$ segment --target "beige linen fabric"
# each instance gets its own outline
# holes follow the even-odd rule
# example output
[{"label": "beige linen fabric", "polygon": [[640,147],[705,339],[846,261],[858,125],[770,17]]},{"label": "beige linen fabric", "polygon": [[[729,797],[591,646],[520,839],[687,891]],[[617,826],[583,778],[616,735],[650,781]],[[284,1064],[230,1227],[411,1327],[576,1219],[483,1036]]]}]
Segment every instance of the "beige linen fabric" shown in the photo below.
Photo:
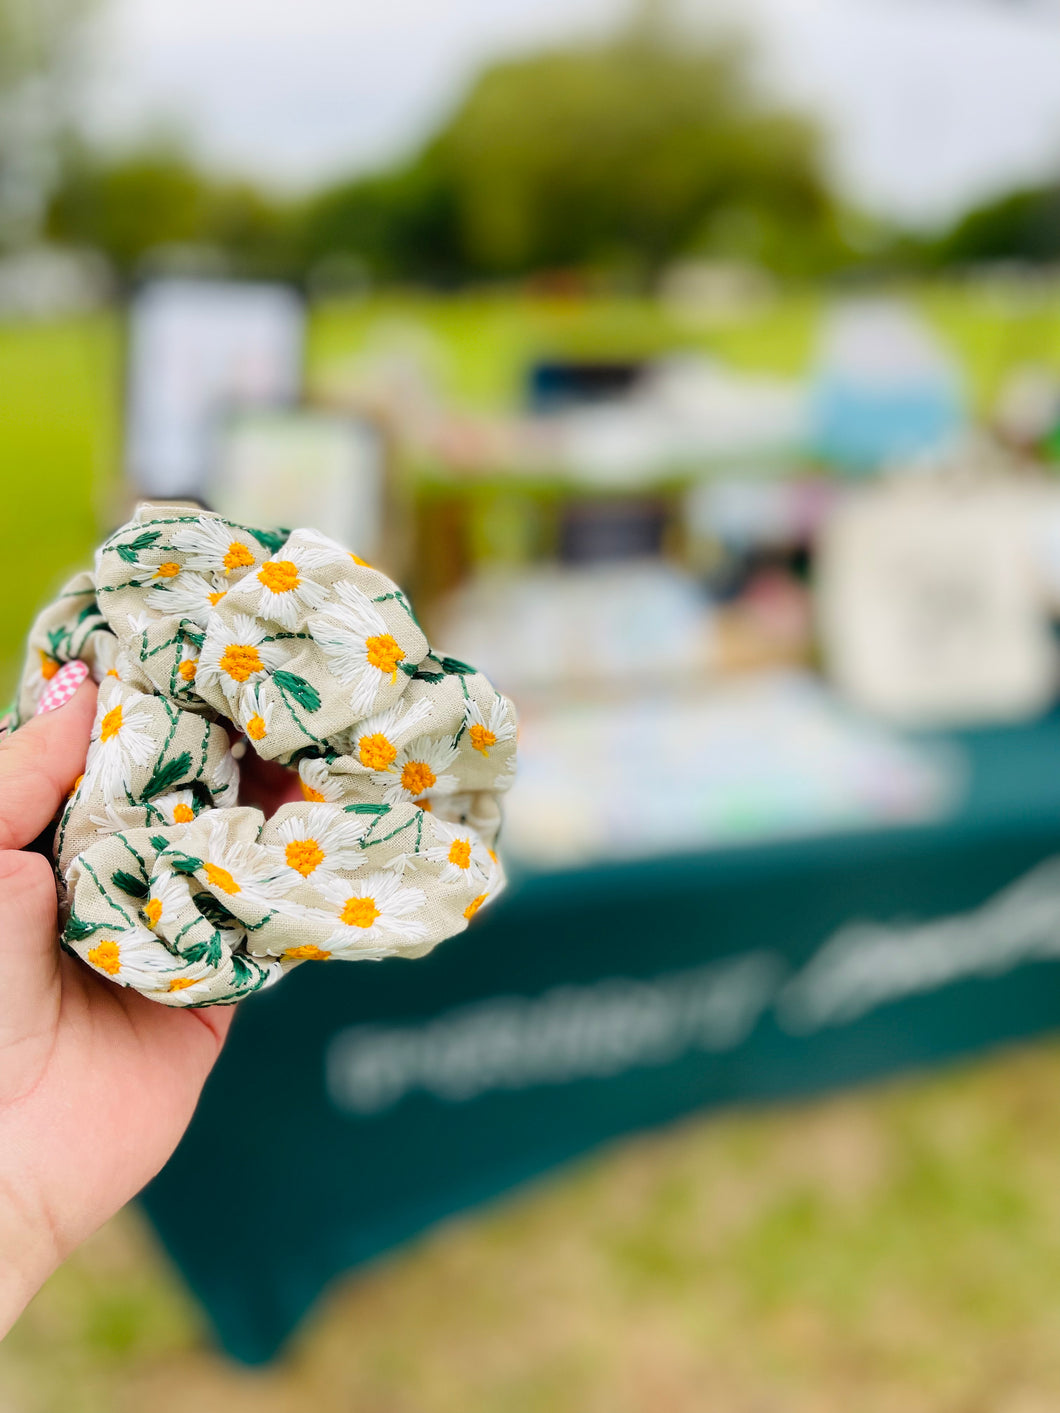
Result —
[{"label": "beige linen fabric", "polygon": [[[306,960],[419,956],[462,928],[504,885],[494,847],[501,820],[500,796],[514,778],[516,725],[513,706],[471,667],[431,651],[401,590],[379,572],[315,530],[265,531],[237,525],[213,514],[146,505],[98,551],[94,574],[79,575],[35,622],[16,708],[16,722],[30,718],[48,681],[65,660],[83,659],[101,688],[86,772],[75,787],[58,824],[55,852],[64,927],[62,943],[98,972],[163,1004],[200,1006],[237,1000]],[[239,777],[229,738],[240,734],[259,755],[298,770],[305,802],[286,805],[271,819],[238,803]]]}]

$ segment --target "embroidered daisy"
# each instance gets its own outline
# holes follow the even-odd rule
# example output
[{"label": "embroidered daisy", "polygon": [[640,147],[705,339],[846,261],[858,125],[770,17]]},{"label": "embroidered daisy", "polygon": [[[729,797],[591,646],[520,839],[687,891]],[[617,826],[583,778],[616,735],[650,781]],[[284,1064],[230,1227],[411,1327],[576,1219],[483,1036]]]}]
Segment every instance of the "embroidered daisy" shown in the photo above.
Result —
[{"label": "embroidered daisy", "polygon": [[[426,899],[422,889],[406,887],[393,873],[374,872],[362,879],[348,880],[334,877],[323,879],[318,886],[329,905],[325,915],[336,923],[335,929],[318,950],[333,955],[370,952],[384,954],[404,944],[422,941],[427,935],[427,927],[414,916],[423,909]],[[286,959],[292,955],[290,950],[283,954]]]},{"label": "embroidered daisy", "polygon": [[259,685],[250,685],[240,696],[236,709],[236,718],[247,737],[254,742],[259,742],[265,739],[271,727],[274,708],[273,702],[267,700]]},{"label": "embroidered daisy", "polygon": [[269,636],[261,625],[246,615],[237,614],[230,625],[217,617],[208,625],[196,675],[196,682],[201,686],[218,685],[230,704],[235,703],[248,683],[255,683],[270,672],[282,666],[285,656],[283,645],[268,640]]},{"label": "embroidered daisy", "polygon": [[195,870],[195,876],[235,916],[242,919],[249,913],[266,913],[285,893],[287,885],[273,856],[263,846],[229,839],[224,822],[208,814],[202,817],[205,822],[205,833],[187,837],[180,846],[190,855],[201,859],[201,867]]},{"label": "embroidered daisy", "polygon": [[147,993],[152,999],[164,1001],[166,997],[179,993],[179,998],[174,1003],[183,1006],[193,1004],[207,995],[213,990],[217,974],[216,970],[204,961],[184,963],[179,972],[169,976],[160,987],[153,989]]},{"label": "embroidered daisy", "polygon": [[100,931],[91,938],[83,954],[90,965],[120,985],[153,990],[163,989],[163,974],[174,969],[174,959],[152,932],[139,925],[133,925],[127,928],[113,931]]},{"label": "embroidered daisy", "polygon": [[201,807],[193,791],[189,789],[181,789],[161,796],[151,802],[153,808],[158,810],[167,824],[190,824],[196,817]]},{"label": "embroidered daisy", "polygon": [[317,757],[299,761],[298,767],[303,797],[308,801],[318,803],[326,802],[335,803],[345,803],[349,789],[348,782],[331,774],[325,761]]},{"label": "embroidered daisy", "polygon": [[201,628],[205,628],[213,610],[223,597],[230,585],[222,575],[207,575],[186,569],[179,577],[153,587],[147,595],[146,602],[149,607],[161,613],[183,619],[189,619]]},{"label": "embroidered daisy", "polygon": [[200,516],[194,523],[178,526],[172,537],[173,547],[183,552],[189,568],[220,574],[228,578],[234,573],[247,570],[260,561],[261,551],[254,537],[211,517]]},{"label": "embroidered daisy", "polygon": [[424,855],[430,862],[443,864],[439,880],[446,883],[467,883],[473,886],[483,885],[488,882],[496,864],[496,859],[474,833],[468,829],[458,830],[440,821],[434,826],[441,840],[440,844],[424,851]]},{"label": "embroidered daisy", "polygon": [[211,793],[215,801],[221,800],[226,808],[237,805],[240,780],[238,764],[230,749],[226,749],[214,769],[213,781]]},{"label": "embroidered daisy", "polygon": [[295,629],[304,614],[320,608],[329,599],[329,590],[307,577],[307,573],[331,562],[333,556],[320,547],[288,546],[279,554],[267,560],[254,572],[246,576],[240,587],[240,602],[248,601],[254,612],[279,623],[289,630]]},{"label": "embroidered daisy", "polygon": [[154,931],[162,930],[171,932],[181,914],[192,906],[190,891],[187,880],[179,877],[167,869],[161,869],[152,877],[148,897],[141,909],[141,915],[150,929]]},{"label": "embroidered daisy", "polygon": [[494,698],[487,713],[474,701],[468,701],[465,713],[465,725],[472,748],[488,759],[491,750],[494,746],[513,740],[516,735],[516,726],[509,714],[507,701],[499,695]]},{"label": "embroidered daisy", "polygon": [[337,746],[346,754],[353,756],[362,766],[380,775],[392,772],[399,754],[401,738],[419,729],[431,715],[430,701],[422,699],[407,708],[400,701],[384,711],[367,718],[345,734]]},{"label": "embroidered daisy", "polygon": [[392,804],[401,801],[411,801],[429,810],[433,796],[455,792],[459,786],[456,776],[446,773],[456,756],[456,749],[451,740],[422,736],[410,742],[399,750],[388,773],[372,772],[372,782],[384,788],[384,801]]},{"label": "embroidered daisy", "polygon": [[199,658],[199,651],[192,644],[186,643],[182,645],[180,658],[175,666],[174,675],[175,685],[178,692],[193,691],[197,674]]},{"label": "embroidered daisy", "polygon": [[271,849],[291,872],[292,881],[310,881],[317,887],[321,879],[339,870],[354,871],[363,864],[363,854],[358,844],[371,820],[366,816],[348,815],[332,805],[313,805],[302,817],[292,816],[284,820],[275,833],[278,841]]},{"label": "embroidered daisy", "polygon": [[353,688],[349,704],[357,715],[369,715],[384,682],[396,683],[400,664],[406,660],[406,652],[389,631],[383,619],[366,595],[345,580],[333,585],[333,593],[339,601],[311,618],[307,625],[312,636],[322,648],[330,670],[342,683]]},{"label": "embroidered daisy", "polygon": [[140,695],[123,688],[115,679],[106,679],[100,693],[100,702],[89,748],[85,774],[91,788],[100,788],[105,798],[113,800],[121,796],[129,784],[133,769],[146,767],[155,755],[156,747],[153,737],[151,712],[135,705]]}]

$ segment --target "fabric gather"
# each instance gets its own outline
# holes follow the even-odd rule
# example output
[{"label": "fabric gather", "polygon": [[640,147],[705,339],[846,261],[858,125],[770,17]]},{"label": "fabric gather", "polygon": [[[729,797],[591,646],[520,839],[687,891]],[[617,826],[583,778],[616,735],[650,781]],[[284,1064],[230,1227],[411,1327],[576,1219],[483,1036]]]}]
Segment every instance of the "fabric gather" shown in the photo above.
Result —
[{"label": "fabric gather", "polygon": [[[267,986],[304,961],[417,957],[459,930],[502,889],[505,876],[494,849],[501,821],[500,797],[515,777],[515,708],[475,669],[431,650],[401,589],[380,572],[315,530],[254,530],[210,513],[145,505],[97,551],[95,570],[73,579],[33,625],[14,723],[30,719],[48,682],[66,661],[82,659],[100,687],[86,771],[75,785],[57,825],[54,849],[65,947],[102,976],[171,1007],[230,1003]],[[262,757],[298,771],[303,801],[283,805],[272,818],[241,804],[233,736]]]}]

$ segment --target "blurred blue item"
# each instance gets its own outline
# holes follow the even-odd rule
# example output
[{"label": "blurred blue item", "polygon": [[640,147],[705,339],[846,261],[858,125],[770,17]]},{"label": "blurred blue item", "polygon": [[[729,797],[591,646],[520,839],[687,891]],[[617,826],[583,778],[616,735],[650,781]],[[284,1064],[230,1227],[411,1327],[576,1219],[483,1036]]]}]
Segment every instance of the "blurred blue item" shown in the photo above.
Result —
[{"label": "blurred blue item", "polygon": [[843,305],[831,315],[824,333],[822,352],[811,393],[810,442],[813,453],[845,471],[862,474],[941,453],[959,436],[965,421],[957,369],[922,320],[899,304],[882,300],[865,300]]},{"label": "blurred blue item", "polygon": [[644,375],[645,366],[641,361],[567,360],[542,359],[531,365],[527,373],[526,393],[529,410],[538,413],[552,413],[587,404],[624,397],[633,391]]}]

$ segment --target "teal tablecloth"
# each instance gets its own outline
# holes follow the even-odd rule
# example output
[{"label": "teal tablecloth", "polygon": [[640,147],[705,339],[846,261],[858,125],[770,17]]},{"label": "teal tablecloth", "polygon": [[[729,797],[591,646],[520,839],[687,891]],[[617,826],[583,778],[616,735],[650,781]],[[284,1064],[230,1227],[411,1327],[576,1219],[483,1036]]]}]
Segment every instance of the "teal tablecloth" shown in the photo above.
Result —
[{"label": "teal tablecloth", "polygon": [[[244,1007],[183,1144],[143,1198],[152,1221],[233,1356],[252,1362],[270,1358],[332,1277],[402,1242],[440,1218],[484,1200],[616,1136],[711,1106],[804,1094],[965,1053],[1060,1026],[1060,720],[954,738],[971,766],[966,800],[946,823],[748,847],[522,880],[471,930],[417,963],[308,965]],[[194,1222],[195,1192],[220,1190],[222,1219]]]}]

